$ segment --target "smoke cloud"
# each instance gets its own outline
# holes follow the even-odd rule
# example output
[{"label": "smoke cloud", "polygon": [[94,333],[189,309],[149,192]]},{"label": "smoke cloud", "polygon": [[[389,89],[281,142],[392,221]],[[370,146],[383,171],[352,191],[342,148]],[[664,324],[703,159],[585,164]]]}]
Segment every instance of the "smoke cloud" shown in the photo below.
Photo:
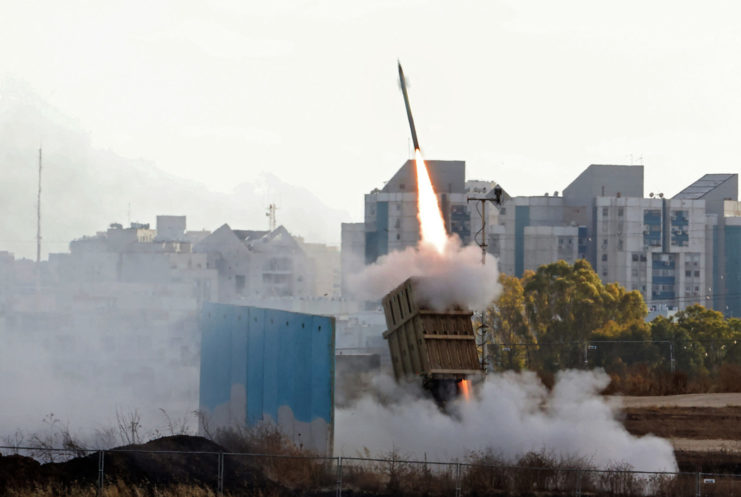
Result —
[{"label": "smoke cloud", "polygon": [[348,282],[355,293],[361,298],[377,300],[410,277],[422,277],[416,287],[418,302],[439,311],[456,306],[473,309],[484,309],[498,294],[500,289],[496,259],[488,253],[486,257],[486,263],[482,265],[480,248],[473,245],[463,247],[457,235],[449,238],[444,252],[440,253],[430,244],[421,243],[416,247],[409,247],[402,251],[396,251],[379,258],[377,262],[366,267],[361,273],[349,278]]},{"label": "smoke cloud", "polygon": [[119,313],[97,312],[81,313],[80,319],[68,324],[60,317],[56,323],[38,327],[6,324],[0,319],[0,335],[3,344],[0,351],[0,444],[37,445],[39,436],[44,442],[59,446],[62,440],[56,436],[67,430],[78,442],[91,447],[106,447],[126,442],[118,428],[118,417],[138,420],[138,435],[143,441],[154,436],[170,435],[172,430],[194,433],[197,423],[194,413],[198,405],[198,361],[199,335],[195,316],[157,325],[122,317]]},{"label": "smoke cloud", "polygon": [[474,451],[491,450],[512,462],[529,451],[544,452],[559,457],[585,459],[598,468],[605,468],[618,463],[626,463],[639,471],[676,471],[677,465],[670,442],[654,436],[637,437],[628,433],[617,418],[619,406],[608,401],[598,393],[609,384],[609,376],[602,371],[581,371],[571,370],[558,373],[554,388],[549,392],[532,372],[498,374],[489,376],[469,402],[459,399],[448,406],[451,415],[442,412],[433,401],[409,390],[408,386],[398,386],[387,376],[375,377],[373,384],[373,393],[363,397],[350,408],[336,410],[335,450],[339,455],[354,456],[366,449],[375,454],[385,454],[396,448],[407,456],[443,461],[464,457]]}]

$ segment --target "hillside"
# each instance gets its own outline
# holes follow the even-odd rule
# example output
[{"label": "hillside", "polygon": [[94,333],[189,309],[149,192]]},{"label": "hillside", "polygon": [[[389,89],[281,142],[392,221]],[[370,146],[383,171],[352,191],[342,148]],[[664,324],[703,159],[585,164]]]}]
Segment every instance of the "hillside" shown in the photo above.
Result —
[{"label": "hillside", "polygon": [[[202,184],[166,173],[147,160],[120,157],[114,151],[95,149],[88,132],[78,123],[57,111],[20,82],[6,80],[0,84],[0,162],[4,178],[0,185],[0,206],[6,214],[0,221],[0,251],[7,250],[19,257],[35,257],[38,146],[43,145],[42,216],[43,253],[66,251],[69,240],[104,229],[112,222],[127,223],[131,221],[154,223],[156,214],[187,215],[189,229],[214,229],[226,222],[235,228],[264,229],[268,226],[265,213],[268,203],[278,203],[278,222],[309,241],[339,244],[340,223],[349,219],[346,212],[332,208],[305,188],[290,184],[263,170],[260,164],[234,164],[234,168],[243,170],[243,180],[229,192],[215,192]],[[163,147],[167,147],[167,138],[162,136]]]}]

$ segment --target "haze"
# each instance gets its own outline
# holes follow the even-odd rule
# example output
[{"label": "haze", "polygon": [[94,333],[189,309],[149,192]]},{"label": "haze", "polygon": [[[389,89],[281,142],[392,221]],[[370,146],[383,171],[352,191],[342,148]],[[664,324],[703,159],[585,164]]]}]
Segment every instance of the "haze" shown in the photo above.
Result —
[{"label": "haze", "polygon": [[[122,157],[146,159],[145,170],[158,170],[227,194],[239,183],[253,181],[263,170],[292,185],[308,188],[330,208],[344,210],[343,221],[358,220],[362,215],[362,194],[381,185],[409,155],[408,131],[396,77],[396,57],[404,63],[422,146],[428,159],[466,159],[469,178],[495,179],[516,196],[558,191],[589,163],[645,163],[647,190],[672,195],[705,172],[737,172],[741,102],[736,89],[741,78],[737,54],[741,46],[735,21],[741,8],[733,2],[624,2],[608,4],[585,1],[560,2],[465,2],[452,5],[440,2],[283,2],[272,4],[229,1],[210,4],[199,2],[3,2],[0,18],[0,58],[4,77],[24,84],[88,135],[92,150],[108,150]],[[13,163],[3,162],[3,169],[34,166],[39,141],[48,143],[49,169],[54,168],[54,131],[41,130]],[[130,200],[112,195],[123,220]],[[88,165],[105,173],[111,161],[99,160]],[[148,220],[157,212],[139,211],[133,205],[134,217]],[[339,241],[339,225],[321,241]],[[205,228],[215,229],[224,219],[207,219]],[[35,185],[30,174],[26,192],[32,198]]]}]

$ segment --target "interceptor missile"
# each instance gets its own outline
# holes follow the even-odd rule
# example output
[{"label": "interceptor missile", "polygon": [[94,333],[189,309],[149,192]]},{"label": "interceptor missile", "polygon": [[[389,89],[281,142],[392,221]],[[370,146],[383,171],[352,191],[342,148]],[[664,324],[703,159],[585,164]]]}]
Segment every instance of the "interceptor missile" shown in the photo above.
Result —
[{"label": "interceptor missile", "polygon": [[403,71],[401,65],[399,60],[398,65],[400,83],[404,99],[406,110],[407,115],[410,127],[414,147],[415,151],[420,149],[417,137],[416,130],[413,119],[409,101],[407,92],[406,87],[406,83]]}]

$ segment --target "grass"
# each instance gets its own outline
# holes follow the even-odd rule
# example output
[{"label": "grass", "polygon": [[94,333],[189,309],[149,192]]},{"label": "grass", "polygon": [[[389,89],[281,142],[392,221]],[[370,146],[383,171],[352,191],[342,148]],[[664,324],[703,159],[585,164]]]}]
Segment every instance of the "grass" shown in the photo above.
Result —
[{"label": "grass", "polygon": [[[577,487],[585,495],[641,496],[646,495],[694,495],[697,473],[677,475],[653,475],[632,473],[627,465],[614,465],[609,472],[597,471],[588,460],[558,457],[544,452],[530,452],[513,461],[490,451],[472,453],[463,461],[437,465],[426,461],[411,462],[409,457],[395,450],[372,460],[365,453],[366,459],[342,458],[342,489],[346,495],[410,497],[440,497],[454,495],[459,484],[464,497],[575,495]],[[151,442],[162,448],[192,447],[190,451],[209,443],[221,451],[272,455],[263,457],[225,455],[224,487],[226,496],[289,497],[304,495],[319,497],[335,495],[338,474],[337,461],[319,458],[287,442],[273,426],[263,426],[256,429],[222,431],[213,435],[213,442],[197,437],[169,437]],[[171,455],[150,454],[144,459],[119,453],[115,457],[131,457],[116,464],[113,453],[108,454],[106,480],[102,495],[113,497],[210,497],[216,495],[216,468],[214,456],[180,455],[182,462],[175,464]],[[95,483],[96,457],[72,462],[80,469],[83,465],[87,481],[70,473],[67,466],[56,464],[48,465],[61,471],[45,474],[42,466],[34,466],[13,488],[0,486],[0,494],[9,497],[80,497],[97,495]],[[718,477],[714,483],[703,484],[703,495],[735,495],[741,488],[741,481],[736,482],[730,476]],[[9,462],[10,458],[0,458],[0,464]],[[191,482],[183,481],[191,475]],[[149,473],[141,474],[144,467]]]}]

